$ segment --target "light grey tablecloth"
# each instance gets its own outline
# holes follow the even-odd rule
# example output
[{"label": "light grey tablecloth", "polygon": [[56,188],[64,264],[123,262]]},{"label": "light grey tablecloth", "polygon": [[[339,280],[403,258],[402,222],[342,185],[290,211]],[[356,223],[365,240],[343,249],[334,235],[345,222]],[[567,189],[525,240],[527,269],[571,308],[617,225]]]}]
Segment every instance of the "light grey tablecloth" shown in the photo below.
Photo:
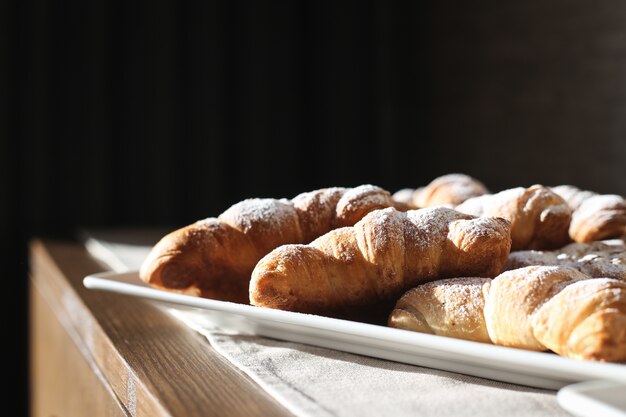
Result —
[{"label": "light grey tablecloth", "polygon": [[[557,404],[555,392],[519,386],[478,378],[294,343],[278,341],[255,336],[233,334],[208,326],[200,326],[188,312],[170,309],[170,313],[205,336],[213,348],[219,352],[254,380],[288,409],[297,416],[439,416],[492,416],[496,417],[531,416],[571,416]],[[91,231],[86,242],[91,253],[116,271],[137,269],[158,237],[154,235]]]}]

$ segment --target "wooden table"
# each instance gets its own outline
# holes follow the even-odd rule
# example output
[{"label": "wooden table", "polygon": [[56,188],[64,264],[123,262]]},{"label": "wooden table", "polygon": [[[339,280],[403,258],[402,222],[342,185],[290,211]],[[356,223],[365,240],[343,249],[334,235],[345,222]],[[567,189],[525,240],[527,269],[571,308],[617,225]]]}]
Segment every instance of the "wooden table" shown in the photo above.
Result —
[{"label": "wooden table", "polygon": [[30,304],[30,350],[31,410],[34,417],[109,416],[286,416],[291,414],[262,390],[258,385],[213,350],[204,337],[191,330],[149,302],[125,296],[88,290],[81,285],[84,276],[107,269],[90,256],[82,244],[71,242],[36,240],[30,246],[31,267]]}]

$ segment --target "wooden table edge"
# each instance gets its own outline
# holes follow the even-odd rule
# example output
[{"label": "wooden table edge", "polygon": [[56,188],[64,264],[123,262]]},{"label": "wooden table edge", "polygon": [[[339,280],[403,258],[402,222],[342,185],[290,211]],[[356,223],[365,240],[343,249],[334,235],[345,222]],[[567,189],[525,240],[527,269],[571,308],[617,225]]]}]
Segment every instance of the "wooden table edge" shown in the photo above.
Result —
[{"label": "wooden table edge", "polygon": [[[81,283],[84,276],[105,270],[80,243],[35,239],[30,242],[31,283],[41,294],[91,367],[110,388],[124,408],[133,416],[155,416],[260,415],[293,416],[288,411],[244,373],[211,348],[206,339],[149,302],[122,295],[103,293],[85,289]],[[155,334],[155,325],[164,335]],[[153,352],[141,352],[156,348],[158,355]],[[136,334],[146,331],[144,338]]]}]

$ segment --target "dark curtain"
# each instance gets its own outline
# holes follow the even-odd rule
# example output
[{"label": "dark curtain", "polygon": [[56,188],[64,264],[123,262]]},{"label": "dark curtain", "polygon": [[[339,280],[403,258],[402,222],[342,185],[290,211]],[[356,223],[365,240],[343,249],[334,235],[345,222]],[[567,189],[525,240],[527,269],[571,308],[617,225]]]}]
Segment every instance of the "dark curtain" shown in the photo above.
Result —
[{"label": "dark curtain", "polygon": [[389,2],[385,1],[309,2],[167,1],[141,2],[109,0],[0,2],[0,84],[1,89],[0,139],[0,243],[7,266],[1,325],[15,335],[5,348],[18,365],[8,376],[17,392],[11,397],[24,413],[27,407],[26,293],[27,241],[34,236],[70,236],[80,227],[161,226],[176,227],[218,213],[245,197],[292,197],[300,192],[327,186],[375,183],[392,191],[404,187],[417,187],[446,172],[464,172],[478,177],[494,190],[521,185],[570,183],[598,191],[626,194],[626,3],[615,0],[594,4],[585,1],[517,2]]},{"label": "dark curtain", "polygon": [[236,201],[247,196],[291,196],[301,191],[332,185],[354,185],[370,181],[393,187],[425,180],[431,173],[419,160],[421,154],[434,152],[427,134],[429,90],[427,61],[428,9],[417,4],[401,6],[357,1],[351,3],[251,2],[244,5],[233,2],[151,2],[145,3],[91,1],[69,7],[63,2],[48,2],[43,7],[23,8],[18,29],[22,48],[19,93],[24,139],[22,147],[27,216],[35,228],[52,226],[62,231],[77,223],[143,223],[182,222],[220,212]]}]

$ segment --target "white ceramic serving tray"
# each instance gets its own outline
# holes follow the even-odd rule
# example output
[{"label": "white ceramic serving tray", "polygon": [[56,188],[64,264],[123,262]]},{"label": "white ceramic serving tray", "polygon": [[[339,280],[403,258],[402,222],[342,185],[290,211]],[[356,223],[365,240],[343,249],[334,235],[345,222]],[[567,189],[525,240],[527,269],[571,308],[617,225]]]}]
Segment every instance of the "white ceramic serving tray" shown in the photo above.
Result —
[{"label": "white ceramic serving tray", "polygon": [[136,271],[124,273],[107,272],[84,277],[84,287],[97,290],[103,290],[173,304],[179,309],[195,311],[199,325],[210,323],[223,329],[323,347],[399,362],[518,384],[549,389],[557,389],[572,383],[595,380],[611,381],[626,384],[626,364],[613,364],[569,359],[549,353],[528,351],[408,331],[381,326],[325,317],[263,308],[184,295],[151,288],[142,282]]},{"label": "white ceramic serving tray", "polygon": [[562,407],[574,415],[580,417],[626,417],[626,384],[607,381],[588,381],[570,385],[563,388],[557,393],[557,401]]}]

